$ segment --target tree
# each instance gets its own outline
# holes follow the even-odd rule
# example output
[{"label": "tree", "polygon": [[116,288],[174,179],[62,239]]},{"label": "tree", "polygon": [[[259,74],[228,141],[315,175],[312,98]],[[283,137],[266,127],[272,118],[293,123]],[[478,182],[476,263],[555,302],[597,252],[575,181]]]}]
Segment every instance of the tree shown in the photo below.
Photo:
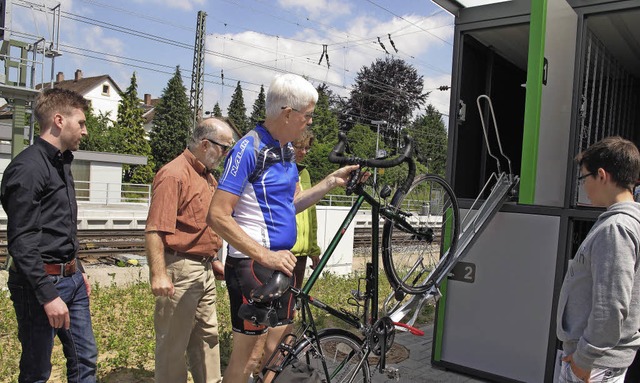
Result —
[{"label": "tree", "polygon": [[[357,124],[347,134],[349,145],[353,155],[362,158],[372,158],[375,156],[376,138],[376,133],[372,131],[368,125]],[[380,142],[379,149],[385,149],[384,144]]]},{"label": "tree", "polygon": [[228,117],[235,125],[243,136],[248,130],[248,123],[246,115],[246,108],[244,103],[243,94],[240,82],[239,80],[232,96],[232,98],[228,108]]},{"label": "tree", "polygon": [[354,86],[342,116],[346,120],[351,120],[349,129],[357,123],[369,125],[372,120],[384,120],[388,122],[381,127],[381,140],[387,143],[390,147],[395,148],[399,144],[398,140],[401,130],[408,124],[413,113],[416,109],[424,105],[429,93],[423,93],[423,79],[414,67],[399,58],[386,57],[382,59],[377,59],[371,66],[361,68],[356,76]]},{"label": "tree", "polygon": [[173,77],[168,82],[156,107],[150,139],[151,152],[153,156],[155,164],[154,171],[158,171],[162,166],[176,157],[184,151],[190,132],[190,128],[192,124],[192,115],[188,97],[187,98],[186,89],[183,84],[179,66],[178,66]]},{"label": "tree", "polygon": [[216,117],[222,117],[222,114],[221,109],[218,102],[215,103],[213,110],[213,116]]},{"label": "tree", "polygon": [[115,148],[118,153],[127,154],[139,155],[147,157],[147,165],[123,165],[123,182],[130,183],[143,184],[150,183],[153,178],[153,158],[151,154],[151,146],[146,138],[146,134],[143,126],[145,121],[142,116],[143,112],[140,106],[140,101],[137,96],[137,83],[135,71],[131,78],[130,86],[122,93],[118,108],[117,120],[114,127],[115,131]]},{"label": "tree", "polygon": [[414,138],[415,146],[415,157],[416,161],[426,166],[431,173],[435,173],[444,176],[446,171],[447,149],[447,132],[441,114],[437,111],[433,105],[429,104],[424,115],[418,116],[408,130],[409,134]]},{"label": "tree", "polygon": [[337,139],[339,128],[338,116],[332,108],[331,101],[332,91],[324,84],[322,84],[317,87],[318,95],[318,100],[315,107],[313,121],[311,128],[316,138],[316,142],[321,143],[331,143],[333,146],[337,141]]},{"label": "tree", "polygon": [[317,183],[337,168],[337,165],[330,163],[327,159],[330,152],[337,142],[339,126],[336,113],[331,108],[331,91],[324,83],[317,87],[319,97],[315,107],[313,122],[310,128],[314,134],[315,138],[312,149],[307,155],[304,162],[308,167],[312,184]]},{"label": "tree", "polygon": [[109,118],[109,111],[105,114],[101,113],[97,116],[95,115],[92,107],[85,113],[86,120],[87,136],[83,138],[80,144],[80,150],[103,152],[111,152],[115,151],[114,144],[114,129],[111,128],[111,122]]},{"label": "tree", "polygon": [[257,123],[265,120],[266,112],[266,99],[263,85],[261,85],[260,91],[256,100],[253,105],[253,109],[250,118],[250,128],[256,127]]}]

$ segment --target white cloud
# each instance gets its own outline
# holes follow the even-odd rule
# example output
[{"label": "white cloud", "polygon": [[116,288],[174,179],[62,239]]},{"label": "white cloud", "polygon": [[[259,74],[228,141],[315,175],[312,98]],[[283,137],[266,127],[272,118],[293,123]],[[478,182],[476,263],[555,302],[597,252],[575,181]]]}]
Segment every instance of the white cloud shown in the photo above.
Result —
[{"label": "white cloud", "polygon": [[[210,54],[206,55],[206,72],[220,74],[220,68],[224,69],[225,83],[232,87],[219,88],[218,95],[224,93],[226,99],[220,101],[224,111],[229,99],[239,79],[241,81],[246,107],[250,109],[259,91],[260,85],[268,86],[275,75],[280,72],[291,72],[307,76],[315,84],[326,82],[335,84],[334,88],[342,85],[342,79],[340,74],[337,70],[327,68],[325,63],[317,65],[322,50],[321,45],[311,44],[285,39],[280,39],[255,32],[245,32],[235,35],[209,35],[207,42],[207,50],[215,51],[217,55]],[[205,102],[206,107],[214,104],[216,100],[209,100],[207,95]],[[232,60],[220,55],[241,58],[244,62]],[[217,87],[208,83],[206,87]]]},{"label": "white cloud", "polygon": [[[262,83],[266,89],[277,71],[291,72],[306,76],[316,85],[325,81],[338,95],[348,96],[355,76],[362,67],[370,65],[375,59],[386,57],[377,40],[378,35],[389,53],[395,53],[388,37],[389,32],[399,53],[395,55],[413,65],[424,78],[425,91],[444,85],[450,85],[451,45],[441,40],[450,41],[453,28],[436,28],[451,23],[449,15],[441,14],[432,17],[404,15],[404,20],[396,17],[383,21],[366,16],[351,18],[347,30],[302,29],[288,39],[275,37],[252,31],[225,35],[216,34],[207,36],[207,49],[216,53],[207,55],[206,72],[219,74],[222,67],[228,88],[205,83],[205,109],[210,108],[219,100],[224,113],[238,80],[241,80],[245,104],[249,112]],[[433,91],[428,99],[441,113],[448,114],[449,91]],[[330,68],[327,67],[325,58],[319,66],[323,43],[328,45]],[[298,0],[279,0],[282,6],[303,6],[305,2]],[[220,55],[233,56],[247,61],[241,63]]]},{"label": "white cloud", "polygon": [[351,5],[343,0],[279,0],[278,2],[281,7],[285,9],[298,8],[302,9],[305,12],[312,18],[320,18],[325,21],[329,19],[333,19],[342,16],[347,15],[351,13]]},{"label": "white cloud", "polygon": [[[112,53],[115,55],[121,55],[125,44],[123,40],[113,37],[109,37],[105,36],[103,28],[96,26],[91,26],[84,34],[81,42],[82,46],[87,47],[88,49]],[[115,57],[114,60],[118,61]]]},{"label": "white cloud", "polygon": [[148,5],[151,7],[159,7],[157,6],[165,7],[173,9],[180,9],[186,11],[190,11],[195,9],[200,6],[204,5],[207,2],[204,0],[134,0],[136,3]]}]

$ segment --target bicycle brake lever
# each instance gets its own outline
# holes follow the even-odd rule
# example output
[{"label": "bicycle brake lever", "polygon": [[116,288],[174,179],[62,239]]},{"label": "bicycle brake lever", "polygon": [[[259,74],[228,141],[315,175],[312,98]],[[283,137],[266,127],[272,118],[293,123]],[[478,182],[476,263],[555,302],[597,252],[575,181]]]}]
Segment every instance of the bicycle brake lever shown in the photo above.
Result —
[{"label": "bicycle brake lever", "polygon": [[346,195],[351,195],[357,185],[360,173],[360,168],[357,169],[352,171],[351,171],[349,180],[348,181],[346,187]]}]

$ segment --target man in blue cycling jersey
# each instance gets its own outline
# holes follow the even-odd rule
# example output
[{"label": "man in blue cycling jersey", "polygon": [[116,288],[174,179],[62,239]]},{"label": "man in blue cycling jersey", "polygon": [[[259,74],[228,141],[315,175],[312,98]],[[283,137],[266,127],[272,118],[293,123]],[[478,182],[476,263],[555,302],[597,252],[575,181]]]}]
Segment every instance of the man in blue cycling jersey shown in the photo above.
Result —
[{"label": "man in blue cycling jersey", "polygon": [[312,205],[333,188],[346,185],[350,173],[358,166],[346,166],[334,172],[310,189],[300,192],[296,188],[298,176],[292,144],[312,122],[314,109],[319,95],[313,85],[301,77],[293,74],[285,74],[275,78],[270,85],[266,100],[266,120],[238,141],[227,157],[224,170],[210,206],[207,221],[214,231],[229,243],[228,256],[225,265],[225,277],[229,291],[233,331],[233,350],[223,380],[230,382],[246,382],[249,376],[260,364],[261,349],[267,357],[275,350],[293,316],[293,298],[289,292],[280,298],[279,325],[268,330],[265,326],[256,326],[238,317],[238,311],[241,305],[248,302],[251,290],[267,281],[276,269],[291,277],[297,259],[290,251],[296,241],[296,213]]}]

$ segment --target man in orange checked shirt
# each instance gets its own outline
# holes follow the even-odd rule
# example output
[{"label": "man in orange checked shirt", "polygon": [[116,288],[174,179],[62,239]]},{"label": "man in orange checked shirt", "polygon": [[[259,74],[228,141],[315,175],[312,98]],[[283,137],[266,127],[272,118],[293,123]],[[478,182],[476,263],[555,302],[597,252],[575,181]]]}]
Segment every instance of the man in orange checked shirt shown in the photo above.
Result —
[{"label": "man in orange checked shirt", "polygon": [[217,254],[223,242],[206,223],[207,212],[217,183],[211,173],[219,164],[233,144],[233,130],[225,118],[207,118],[198,124],[185,151],[158,171],[153,183],[151,204],[145,231],[147,257],[149,262],[151,288],[156,298],[154,325],[156,333],[156,352],[155,383],[178,383],[187,381],[187,368],[196,383],[208,383],[221,382],[215,279],[223,277],[224,270]]}]

